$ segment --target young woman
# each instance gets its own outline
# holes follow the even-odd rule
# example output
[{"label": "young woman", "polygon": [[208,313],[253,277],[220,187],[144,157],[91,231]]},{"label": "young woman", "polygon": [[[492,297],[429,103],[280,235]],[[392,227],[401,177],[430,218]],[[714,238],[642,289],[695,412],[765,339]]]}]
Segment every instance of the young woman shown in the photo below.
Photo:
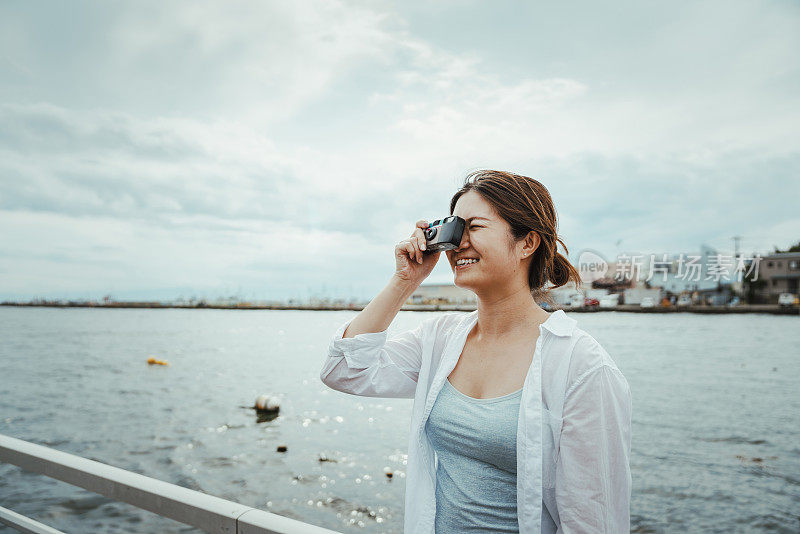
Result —
[{"label": "young woman", "polygon": [[338,391],[370,397],[402,397],[414,399],[408,452],[405,505],[405,533],[519,532],[524,533],[629,533],[631,397],[627,381],[603,347],[561,310],[547,314],[535,300],[546,295],[547,287],[560,287],[573,280],[580,284],[578,273],[557,250],[558,238],[556,212],[546,187],[530,178],[500,171],[478,171],[469,175],[451,200],[450,213],[468,221],[459,248],[445,252],[458,286],[476,293],[477,311],[469,313],[447,313],[423,320],[418,327],[389,339],[387,330],[400,308],[433,269],[441,253],[424,255],[426,221],[419,221],[411,237],[395,246],[396,270],[388,285],[356,317],[341,326],[333,336],[320,377],[325,384]]}]

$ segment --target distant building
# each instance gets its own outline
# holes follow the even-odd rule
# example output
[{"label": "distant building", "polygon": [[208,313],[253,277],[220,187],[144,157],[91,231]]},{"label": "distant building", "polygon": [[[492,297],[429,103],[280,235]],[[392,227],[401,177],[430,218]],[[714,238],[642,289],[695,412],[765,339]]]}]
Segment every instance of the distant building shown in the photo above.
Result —
[{"label": "distant building", "polygon": [[593,290],[587,290],[586,297],[601,298],[597,295],[603,295],[603,291],[607,294],[621,293],[626,289],[637,286],[637,281],[640,276],[640,266],[634,265],[628,267],[620,265],[616,262],[609,262],[606,274],[604,276],[592,281],[590,285]]},{"label": "distant building", "polygon": [[466,289],[458,287],[453,284],[424,284],[419,286],[407,301],[408,304],[477,304],[477,299],[475,293]]},{"label": "distant building", "polygon": [[799,288],[800,282],[800,252],[785,252],[766,255],[760,259],[758,271],[758,280],[764,280],[764,285],[757,290],[758,296],[769,302],[777,301],[778,295],[782,293],[791,293],[796,295],[800,292]]},{"label": "distant building", "polygon": [[735,295],[733,288],[734,283],[719,283],[715,288],[706,288],[695,291],[692,294],[693,303],[702,305],[721,306],[729,304]]},{"label": "distant building", "polygon": [[693,253],[669,254],[652,254],[644,255],[639,280],[648,282],[651,287],[660,287],[666,292],[677,294],[685,292],[704,291],[715,291],[720,284],[736,282],[737,278],[736,268],[738,263],[736,258],[732,255],[721,254],[711,247],[701,246],[700,251]]},{"label": "distant building", "polygon": [[553,302],[557,306],[563,307],[570,306],[572,302],[578,301],[583,302],[584,294],[586,288],[586,284],[583,284],[583,291],[578,290],[577,285],[573,280],[569,280],[564,286],[550,289],[547,292],[548,296]]},{"label": "distant building", "polygon": [[653,303],[657,305],[660,303],[662,296],[662,289],[657,287],[652,288],[638,287],[633,288],[628,288],[623,291],[623,299],[625,305],[640,305],[645,297],[652,299]]}]

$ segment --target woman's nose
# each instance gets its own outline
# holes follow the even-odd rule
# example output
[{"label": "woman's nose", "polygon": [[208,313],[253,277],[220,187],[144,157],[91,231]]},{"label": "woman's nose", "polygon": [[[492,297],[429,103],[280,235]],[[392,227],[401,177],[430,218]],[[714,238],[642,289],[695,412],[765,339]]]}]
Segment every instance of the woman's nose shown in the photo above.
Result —
[{"label": "woman's nose", "polygon": [[469,247],[469,241],[467,233],[466,234],[466,230],[462,235],[461,241],[459,245],[456,249],[456,251],[460,251],[464,249]]}]

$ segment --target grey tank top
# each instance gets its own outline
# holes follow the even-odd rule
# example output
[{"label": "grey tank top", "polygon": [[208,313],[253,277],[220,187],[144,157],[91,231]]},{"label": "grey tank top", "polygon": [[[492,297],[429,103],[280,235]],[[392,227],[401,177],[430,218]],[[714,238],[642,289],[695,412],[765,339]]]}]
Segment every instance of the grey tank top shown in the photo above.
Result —
[{"label": "grey tank top", "polygon": [[503,532],[518,533],[516,477],[516,450],[518,418],[522,389],[504,396],[486,399],[473,398],[459,391],[447,379],[435,401],[425,425],[437,458],[435,495],[436,499],[435,532],[439,534],[474,532]]}]

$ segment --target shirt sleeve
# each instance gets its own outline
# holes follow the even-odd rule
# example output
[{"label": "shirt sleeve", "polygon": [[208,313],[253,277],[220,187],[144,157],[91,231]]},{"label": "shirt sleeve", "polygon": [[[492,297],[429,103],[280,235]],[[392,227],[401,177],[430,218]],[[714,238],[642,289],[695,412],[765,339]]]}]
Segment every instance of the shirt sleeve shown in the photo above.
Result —
[{"label": "shirt sleeve", "polygon": [[[558,533],[630,533],[630,503],[632,482],[629,464],[631,440],[631,395],[627,381],[615,366],[603,363],[584,373],[568,391],[564,403],[563,420],[556,474],[556,498],[561,527]],[[597,345],[592,350],[604,350]]]},{"label": "shirt sleeve", "polygon": [[414,398],[421,365],[424,338],[433,326],[436,317],[424,321],[414,329],[400,333],[388,340],[388,329],[381,332],[358,334],[350,339],[342,337],[352,319],[341,326],[333,336],[329,345],[328,353],[320,374],[321,381],[332,389],[359,396],[395,398]]}]

